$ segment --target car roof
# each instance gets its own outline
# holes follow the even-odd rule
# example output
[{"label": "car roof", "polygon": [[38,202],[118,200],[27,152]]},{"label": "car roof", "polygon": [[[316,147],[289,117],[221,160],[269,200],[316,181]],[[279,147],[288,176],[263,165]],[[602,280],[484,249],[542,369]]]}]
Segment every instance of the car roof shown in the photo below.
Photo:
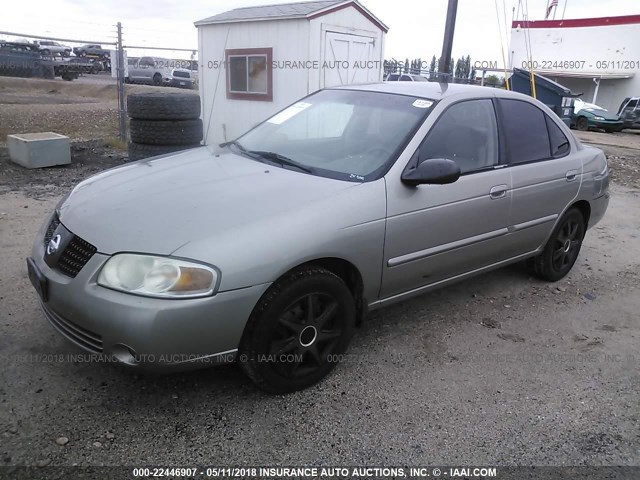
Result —
[{"label": "car roof", "polygon": [[427,98],[434,100],[440,100],[448,97],[475,98],[491,96],[498,97],[515,98],[532,102],[532,98],[526,95],[497,88],[481,86],[450,83],[432,82],[384,82],[341,86],[333,88],[397,94]]}]

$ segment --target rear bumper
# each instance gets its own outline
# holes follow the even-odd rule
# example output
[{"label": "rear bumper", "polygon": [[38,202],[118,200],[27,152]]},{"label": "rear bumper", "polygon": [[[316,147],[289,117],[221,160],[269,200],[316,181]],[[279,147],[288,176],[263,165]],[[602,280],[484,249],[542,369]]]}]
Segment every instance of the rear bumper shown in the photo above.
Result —
[{"label": "rear bumper", "polygon": [[181,79],[183,80],[173,78],[166,83],[169,86],[180,88],[191,89],[195,88],[194,87],[194,83],[192,80],[186,79]]},{"label": "rear bumper", "polygon": [[590,203],[591,211],[588,227],[590,228],[597,224],[603,217],[608,207],[609,202],[610,198],[610,194],[609,189],[603,194],[597,198],[593,199]]}]

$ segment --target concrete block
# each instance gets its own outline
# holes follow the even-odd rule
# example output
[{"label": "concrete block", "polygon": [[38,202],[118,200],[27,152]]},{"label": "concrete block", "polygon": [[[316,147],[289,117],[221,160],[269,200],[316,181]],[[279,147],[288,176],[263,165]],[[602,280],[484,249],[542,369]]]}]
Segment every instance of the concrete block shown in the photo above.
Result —
[{"label": "concrete block", "polygon": [[70,141],[68,137],[51,132],[44,132],[42,133],[14,134],[7,136],[7,143],[10,157],[13,162],[29,169],[71,164]]}]

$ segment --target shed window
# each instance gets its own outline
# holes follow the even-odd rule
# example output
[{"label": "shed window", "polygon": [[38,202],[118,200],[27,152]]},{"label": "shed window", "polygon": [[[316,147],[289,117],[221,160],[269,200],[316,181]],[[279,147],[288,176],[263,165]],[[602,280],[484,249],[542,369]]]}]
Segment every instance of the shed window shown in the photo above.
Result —
[{"label": "shed window", "polygon": [[226,50],[227,84],[227,98],[268,101],[272,100],[272,48],[262,48],[260,49],[242,49]]}]

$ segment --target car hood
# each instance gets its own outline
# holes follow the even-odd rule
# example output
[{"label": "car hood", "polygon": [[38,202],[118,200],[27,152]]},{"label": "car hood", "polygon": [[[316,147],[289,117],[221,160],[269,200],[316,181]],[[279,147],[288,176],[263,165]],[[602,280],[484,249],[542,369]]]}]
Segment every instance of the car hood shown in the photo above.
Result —
[{"label": "car hood", "polygon": [[295,211],[361,184],[315,176],[262,163],[227,151],[212,152],[206,146],[181,153],[141,161],[106,171],[88,179],[77,185],[59,207],[61,221],[70,231],[96,246],[99,252],[109,254],[124,251],[169,254],[190,242],[212,237],[218,232],[241,228],[252,222],[261,222]]},{"label": "car hood", "polygon": [[580,109],[579,113],[590,115],[592,118],[598,116],[610,121],[615,121],[619,120],[618,115],[613,114],[605,110],[596,110]]}]

